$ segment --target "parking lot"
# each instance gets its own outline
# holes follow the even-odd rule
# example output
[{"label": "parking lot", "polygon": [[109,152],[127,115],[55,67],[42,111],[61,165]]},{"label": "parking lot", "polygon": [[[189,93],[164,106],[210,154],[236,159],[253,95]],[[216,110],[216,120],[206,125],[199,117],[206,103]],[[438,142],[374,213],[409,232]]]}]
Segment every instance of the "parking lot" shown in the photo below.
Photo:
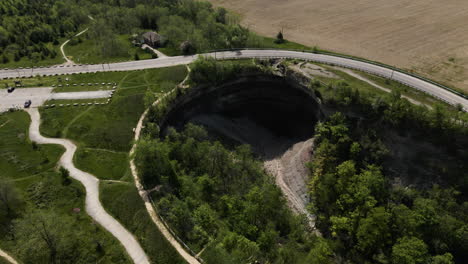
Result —
[{"label": "parking lot", "polygon": [[23,108],[25,101],[30,100],[32,101],[31,107],[37,107],[43,105],[45,101],[53,99],[65,99],[70,100],[107,98],[111,96],[112,91],[101,91],[79,92],[56,93],[52,93],[53,87],[46,87],[44,88],[19,88],[15,89],[12,93],[8,93],[7,89],[0,89],[0,112],[4,112],[11,108]]}]

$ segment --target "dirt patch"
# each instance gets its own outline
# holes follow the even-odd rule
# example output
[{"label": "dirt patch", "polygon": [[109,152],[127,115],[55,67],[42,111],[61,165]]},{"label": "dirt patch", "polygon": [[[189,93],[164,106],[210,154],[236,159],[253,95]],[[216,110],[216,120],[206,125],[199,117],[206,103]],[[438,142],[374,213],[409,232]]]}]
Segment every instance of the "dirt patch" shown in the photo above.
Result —
[{"label": "dirt patch", "polygon": [[307,186],[309,171],[305,164],[311,160],[311,154],[313,146],[313,139],[309,139],[309,140],[298,142],[287,149],[282,155],[265,160],[264,165],[267,172],[275,178],[275,183],[279,186],[287,200],[290,207],[297,213],[306,215],[312,228],[315,228],[315,216],[309,213],[307,209],[309,198],[307,190]]},{"label": "dirt patch", "polygon": [[464,0],[396,0],[392,1],[382,0],[338,0],[332,1],[322,0],[210,0],[213,4],[223,6],[242,15],[242,24],[263,35],[273,37],[282,28],[286,39],[304,44],[363,57],[403,68],[410,69],[435,80],[449,84],[468,92],[468,19],[468,2]]},{"label": "dirt patch", "polygon": [[294,65],[290,67],[294,69],[294,70],[299,71],[303,73],[307,76],[311,78],[315,77],[316,76],[335,79],[341,79],[340,77],[324,68],[318,65],[309,63],[303,63],[299,65]]}]

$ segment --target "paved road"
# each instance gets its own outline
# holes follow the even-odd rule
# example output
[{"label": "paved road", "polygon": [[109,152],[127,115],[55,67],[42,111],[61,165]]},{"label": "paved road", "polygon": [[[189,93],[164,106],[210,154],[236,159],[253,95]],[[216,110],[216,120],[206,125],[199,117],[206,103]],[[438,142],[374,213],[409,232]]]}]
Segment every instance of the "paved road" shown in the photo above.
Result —
[{"label": "paved road", "polygon": [[32,102],[31,107],[37,107],[42,105],[45,101],[55,99],[57,100],[62,99],[72,100],[73,99],[90,99],[107,98],[111,96],[112,91],[108,90],[98,91],[72,92],[52,93],[53,87],[43,87],[41,88],[17,88],[13,93],[8,93],[6,89],[0,89],[0,112],[6,111],[10,108],[23,108],[25,100],[31,100]]},{"label": "paved road", "polygon": [[[190,56],[184,56],[168,57],[149,60],[133,61],[117,63],[92,65],[57,66],[48,68],[39,68],[34,70],[34,74],[49,75],[61,74],[84,73],[104,71],[124,71],[144,69],[168,67],[170,66],[188,64],[192,62],[199,56],[211,56],[220,59],[264,58],[294,58],[335,65],[359,70],[391,79],[405,84],[427,93],[453,105],[461,104],[466,112],[468,109],[468,100],[441,88],[433,84],[406,74],[398,72],[379,66],[364,62],[338,57],[328,55],[282,50],[240,50],[238,51],[229,51],[212,53]],[[27,69],[17,69],[13,70],[0,70],[0,78],[12,78],[25,76],[27,77],[32,76],[31,70]]]},{"label": "paved road", "polygon": [[70,176],[79,181],[83,184],[86,190],[86,197],[85,204],[87,213],[97,222],[117,238],[124,247],[135,264],[150,264],[149,259],[137,241],[130,232],[123,227],[120,223],[105,211],[99,199],[99,180],[91,174],[82,171],[76,168],[73,163],[73,157],[77,148],[75,144],[68,140],[56,138],[46,138],[41,135],[39,131],[40,119],[40,115],[37,108],[33,108],[27,110],[31,117],[31,124],[29,130],[30,139],[40,144],[56,144],[64,146],[66,150],[60,159],[59,164],[70,171]]}]

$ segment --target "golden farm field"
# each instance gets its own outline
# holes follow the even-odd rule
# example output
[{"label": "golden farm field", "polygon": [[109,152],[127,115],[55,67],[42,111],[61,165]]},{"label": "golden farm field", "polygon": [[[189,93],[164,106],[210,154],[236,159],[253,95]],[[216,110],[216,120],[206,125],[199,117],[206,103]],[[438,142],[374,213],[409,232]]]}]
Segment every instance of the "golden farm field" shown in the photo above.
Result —
[{"label": "golden farm field", "polygon": [[262,35],[273,37],[282,28],[286,39],[311,46],[316,45],[320,48],[362,57],[407,69],[412,69],[417,73],[468,92],[468,1],[463,0],[307,0],[209,0],[216,5],[223,6],[241,15],[243,25]]}]

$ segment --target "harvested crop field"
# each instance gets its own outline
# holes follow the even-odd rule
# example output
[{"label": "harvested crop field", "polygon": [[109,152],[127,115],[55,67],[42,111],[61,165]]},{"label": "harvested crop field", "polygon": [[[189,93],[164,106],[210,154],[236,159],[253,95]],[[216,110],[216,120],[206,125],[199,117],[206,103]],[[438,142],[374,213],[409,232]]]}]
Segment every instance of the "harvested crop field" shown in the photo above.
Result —
[{"label": "harvested crop field", "polygon": [[410,70],[464,91],[468,93],[468,1],[464,0],[337,0],[332,1],[326,0],[210,0],[213,4],[223,6],[241,15],[243,25],[262,35],[274,37],[279,30],[283,29],[285,38],[303,44],[371,59]]}]

